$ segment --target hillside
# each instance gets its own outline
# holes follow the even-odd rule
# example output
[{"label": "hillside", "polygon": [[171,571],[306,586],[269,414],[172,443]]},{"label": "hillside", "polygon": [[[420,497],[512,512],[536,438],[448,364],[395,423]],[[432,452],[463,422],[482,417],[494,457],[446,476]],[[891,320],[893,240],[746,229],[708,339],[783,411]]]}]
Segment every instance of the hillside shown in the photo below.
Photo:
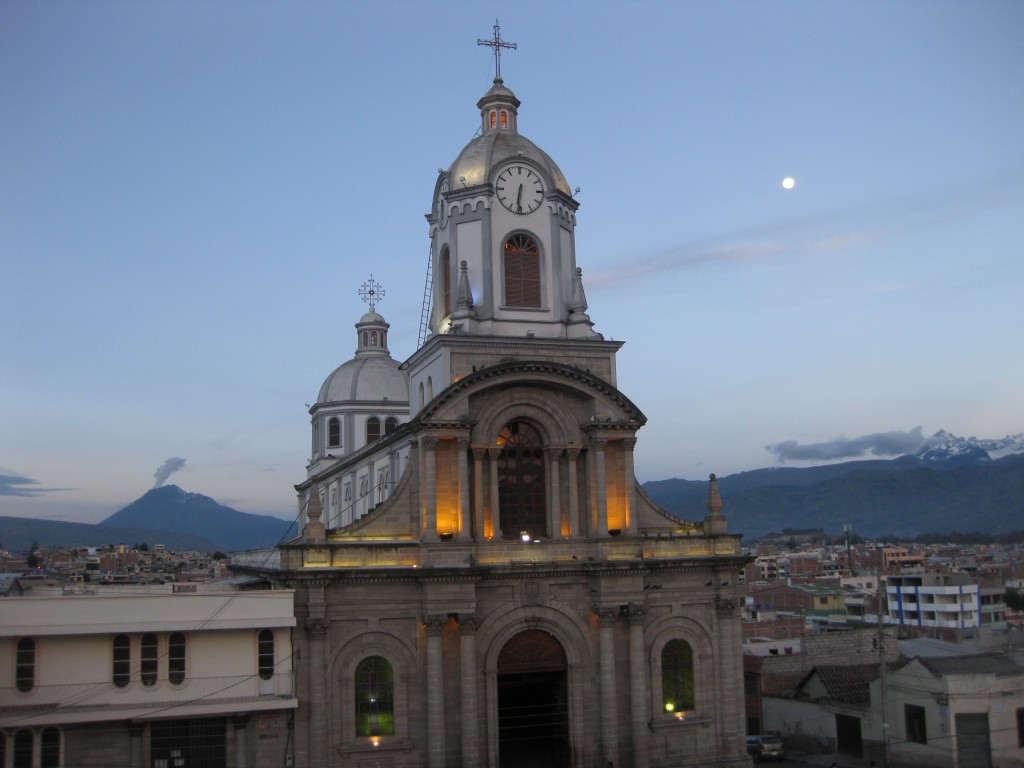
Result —
[{"label": "hillside", "polygon": [[286,521],[276,517],[244,513],[222,505],[211,498],[197,493],[189,493],[174,485],[166,485],[151,490],[138,499],[101,522],[100,527],[137,528],[191,532],[208,540],[219,550],[232,551],[273,547],[284,539],[295,535],[295,527]]},{"label": "hillside", "polygon": [[161,543],[175,551],[190,550],[211,552],[219,549],[211,541],[188,531],[177,532],[95,525],[70,522],[3,516],[0,520],[0,541],[5,549],[15,552],[27,552],[34,542],[43,547],[88,546],[101,546],[109,544],[126,544],[130,546],[144,542],[151,545]]},{"label": "hillside", "polygon": [[[930,461],[908,456],[889,461],[864,461],[805,468],[760,469],[718,479],[730,530],[751,539],[785,528],[822,528],[828,533],[840,533],[846,523],[859,535],[870,537],[886,536],[912,537],[927,531],[979,531],[996,534],[1024,529],[1024,454],[1013,454],[993,461],[986,456],[965,464],[962,457],[954,461]],[[702,481],[668,480],[645,483],[644,489],[667,510],[686,519],[703,519],[707,483]]]}]

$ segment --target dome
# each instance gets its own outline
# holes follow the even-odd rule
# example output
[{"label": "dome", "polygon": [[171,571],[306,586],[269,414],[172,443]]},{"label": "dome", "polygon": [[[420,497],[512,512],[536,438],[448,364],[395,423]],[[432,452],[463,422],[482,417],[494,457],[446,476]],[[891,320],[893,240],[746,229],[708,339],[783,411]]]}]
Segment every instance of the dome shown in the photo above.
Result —
[{"label": "dome", "polygon": [[476,104],[481,111],[482,133],[465,147],[450,167],[448,173],[452,188],[467,187],[488,183],[491,171],[508,160],[521,159],[529,161],[547,175],[553,188],[571,197],[571,190],[562,172],[552,158],[517,130],[518,109],[520,102],[500,78],[496,78],[492,87]]},{"label": "dome", "polygon": [[387,333],[390,326],[381,315],[371,308],[355,326],[357,338],[357,350],[354,358],[346,362],[333,371],[324,382],[320,390],[315,408],[330,404],[351,403],[357,401],[379,402],[385,400],[398,404],[406,404],[409,400],[407,375],[399,369],[399,363],[390,357],[387,345]]},{"label": "dome", "polygon": [[317,400],[317,406],[343,402],[387,400],[396,404],[409,402],[408,381],[405,373],[399,370],[399,363],[388,356],[359,356],[341,365],[327,377],[320,390]]},{"label": "dome", "polygon": [[509,160],[519,158],[529,160],[547,174],[553,187],[570,197],[571,191],[563,174],[553,159],[531,141],[520,134],[509,131],[492,131],[476,138],[465,147],[449,169],[449,177],[453,186],[465,185],[470,186],[486,183],[492,169]]}]

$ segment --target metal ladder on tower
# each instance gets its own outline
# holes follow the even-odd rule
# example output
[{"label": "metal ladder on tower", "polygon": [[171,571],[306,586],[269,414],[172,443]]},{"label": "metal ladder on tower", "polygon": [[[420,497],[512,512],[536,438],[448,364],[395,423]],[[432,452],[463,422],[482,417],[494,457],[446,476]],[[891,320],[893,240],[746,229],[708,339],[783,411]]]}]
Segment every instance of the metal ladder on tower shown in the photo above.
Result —
[{"label": "metal ladder on tower", "polygon": [[421,312],[421,318],[418,337],[417,349],[423,345],[429,332],[432,292],[432,244],[428,250],[428,258],[423,302]]}]

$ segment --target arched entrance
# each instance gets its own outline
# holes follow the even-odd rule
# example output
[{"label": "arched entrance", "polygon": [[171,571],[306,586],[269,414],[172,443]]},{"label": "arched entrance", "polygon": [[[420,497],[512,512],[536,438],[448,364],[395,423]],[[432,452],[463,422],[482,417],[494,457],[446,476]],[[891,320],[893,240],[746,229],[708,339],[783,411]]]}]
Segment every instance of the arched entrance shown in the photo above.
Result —
[{"label": "arched entrance", "polygon": [[571,759],[569,741],[567,683],[567,663],[564,650],[558,640],[548,633],[537,629],[528,629],[516,635],[507,642],[499,654],[497,675],[499,736],[499,768],[569,768]]}]

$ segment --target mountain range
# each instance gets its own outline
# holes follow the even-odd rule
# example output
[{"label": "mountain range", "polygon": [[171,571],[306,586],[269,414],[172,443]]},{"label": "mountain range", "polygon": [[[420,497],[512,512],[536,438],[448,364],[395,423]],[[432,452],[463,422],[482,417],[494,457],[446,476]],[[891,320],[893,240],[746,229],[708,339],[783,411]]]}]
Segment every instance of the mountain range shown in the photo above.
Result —
[{"label": "mountain range", "polygon": [[[729,530],[749,540],[786,529],[819,528],[838,535],[848,523],[860,537],[912,538],[926,532],[978,531],[992,535],[1024,530],[1024,433],[996,440],[959,437],[942,430],[926,440],[916,452],[894,459],[853,461],[801,468],[779,467],[754,470],[718,478]],[[296,525],[275,517],[250,514],[231,509],[206,496],[185,491],[173,484],[153,489],[97,525],[0,516],[0,542],[10,551],[27,551],[33,542],[46,546],[94,546],[112,543],[163,543],[171,550],[234,551],[271,547],[296,535]],[[688,520],[704,519],[708,481],[671,479],[644,483],[643,489],[666,510]]]},{"label": "mountain range", "polygon": [[[839,534],[848,523],[856,534],[866,537],[912,538],[927,532],[978,531],[992,535],[1024,530],[1024,433],[996,440],[959,437],[942,430],[926,440],[916,452],[894,459],[853,461],[802,468],[778,467],[747,471],[718,479],[729,529],[750,539],[786,529],[821,528],[827,533]],[[705,516],[707,482],[672,479],[646,482],[642,488],[663,508],[685,519],[700,520]]]},{"label": "mountain range", "polygon": [[164,544],[170,550],[222,551],[227,552],[276,546],[281,541],[295,536],[296,524],[271,516],[244,513],[222,505],[202,494],[187,492],[175,485],[163,485],[152,490],[96,525],[14,517],[0,517],[0,541],[9,551],[27,551],[34,541],[42,546],[96,546],[121,543],[132,545],[137,543]]}]

